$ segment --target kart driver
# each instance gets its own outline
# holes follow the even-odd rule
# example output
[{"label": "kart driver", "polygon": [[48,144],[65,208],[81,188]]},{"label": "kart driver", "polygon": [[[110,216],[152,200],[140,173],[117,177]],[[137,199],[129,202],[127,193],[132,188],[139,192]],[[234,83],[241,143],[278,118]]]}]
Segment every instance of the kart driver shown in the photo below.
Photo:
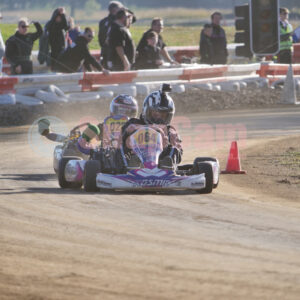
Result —
[{"label": "kart driver", "polygon": [[[92,149],[96,146],[90,142],[95,138],[98,138],[101,142],[103,147],[115,146],[117,140],[118,141],[122,126],[127,122],[129,118],[136,117],[138,109],[137,101],[131,96],[123,94],[120,94],[111,101],[110,108],[110,116],[105,118],[104,122],[97,125],[89,124],[82,134],[78,140],[77,146],[78,150],[84,154],[89,154],[91,149]],[[40,134],[44,136],[48,139],[52,141],[62,143],[67,140],[67,136],[51,132],[50,124],[49,120],[45,119],[41,119],[38,123],[38,130]]]},{"label": "kart driver", "polygon": [[170,84],[163,84],[162,89],[151,93],[145,98],[142,113],[139,119],[135,118],[130,119],[122,128],[122,142],[124,153],[127,159],[129,167],[138,167],[141,163],[138,157],[132,154],[131,151],[126,142],[127,138],[141,125],[151,124],[156,125],[164,131],[163,142],[163,151],[160,155],[159,160],[159,167],[166,169],[173,169],[175,164],[181,163],[181,157],[183,152],[179,135],[177,133],[175,128],[170,124],[175,112],[175,106],[173,100],[168,94],[171,90]]},{"label": "kart driver", "polygon": [[89,154],[90,150],[94,148],[94,145],[90,143],[92,139],[98,137],[101,142],[101,146],[105,149],[111,148],[117,148],[122,126],[131,118],[136,117],[138,109],[138,105],[136,99],[129,95],[124,94],[120,94],[111,101],[110,108],[110,116],[106,117],[103,122],[97,125],[89,124],[82,134],[78,141],[77,146],[80,151],[85,154]]}]

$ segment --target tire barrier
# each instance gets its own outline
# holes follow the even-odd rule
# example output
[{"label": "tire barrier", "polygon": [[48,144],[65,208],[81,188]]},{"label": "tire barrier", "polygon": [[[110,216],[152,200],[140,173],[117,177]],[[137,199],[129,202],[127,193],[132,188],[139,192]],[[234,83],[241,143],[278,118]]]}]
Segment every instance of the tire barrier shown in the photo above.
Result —
[{"label": "tire barrier", "polygon": [[61,103],[68,102],[68,98],[66,96],[62,97],[60,96],[55,92],[49,91],[39,90],[35,93],[35,97],[42,101],[46,103]]},{"label": "tire barrier", "polygon": [[43,105],[44,103],[44,102],[36,98],[28,96],[21,95],[19,94],[15,94],[16,102],[18,104],[26,105],[28,106],[32,106]]},{"label": "tire barrier", "polygon": [[15,94],[2,94],[4,95],[0,95],[0,105],[15,105],[16,103],[16,99]]}]

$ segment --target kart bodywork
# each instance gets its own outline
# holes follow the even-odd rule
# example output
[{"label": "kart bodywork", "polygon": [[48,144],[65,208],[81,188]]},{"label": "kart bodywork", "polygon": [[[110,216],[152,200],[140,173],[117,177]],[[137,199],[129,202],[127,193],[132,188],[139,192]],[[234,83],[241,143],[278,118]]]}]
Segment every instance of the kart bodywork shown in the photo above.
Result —
[{"label": "kart bodywork", "polygon": [[212,189],[217,187],[219,180],[220,167],[217,159],[208,157],[202,158],[196,158],[193,164],[180,165],[170,169],[160,167],[159,157],[163,150],[162,136],[160,132],[150,126],[146,125],[137,130],[129,136],[129,146],[134,154],[140,161],[140,166],[132,168],[127,162],[126,156],[121,147],[120,152],[125,166],[125,172],[104,172],[100,161],[94,160],[87,161],[84,172],[84,187],[86,191],[94,192],[100,189],[127,190],[150,190],[154,191],[169,190],[194,190],[201,193],[210,193]]}]

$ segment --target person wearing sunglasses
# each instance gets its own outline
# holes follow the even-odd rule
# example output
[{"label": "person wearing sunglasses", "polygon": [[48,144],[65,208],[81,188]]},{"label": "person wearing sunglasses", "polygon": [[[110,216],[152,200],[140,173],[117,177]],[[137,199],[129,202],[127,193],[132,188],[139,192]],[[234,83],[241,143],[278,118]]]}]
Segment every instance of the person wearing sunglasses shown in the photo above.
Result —
[{"label": "person wearing sunglasses", "polygon": [[91,65],[99,71],[102,71],[106,76],[108,73],[108,71],[102,67],[102,65],[91,55],[89,50],[88,45],[94,38],[94,31],[90,27],[86,27],[83,33],[77,37],[77,39],[58,57],[58,61],[55,68],[58,72],[69,73],[79,72],[84,64],[84,66],[87,71],[92,71]]},{"label": "person wearing sunglasses", "polygon": [[6,43],[5,55],[7,59],[11,66],[11,75],[22,74],[33,74],[33,67],[31,58],[31,54],[34,42],[43,34],[43,30],[39,22],[32,22],[36,28],[36,32],[32,33],[28,33],[29,23],[26,18],[21,18],[18,23],[18,29],[15,34],[8,39]]}]

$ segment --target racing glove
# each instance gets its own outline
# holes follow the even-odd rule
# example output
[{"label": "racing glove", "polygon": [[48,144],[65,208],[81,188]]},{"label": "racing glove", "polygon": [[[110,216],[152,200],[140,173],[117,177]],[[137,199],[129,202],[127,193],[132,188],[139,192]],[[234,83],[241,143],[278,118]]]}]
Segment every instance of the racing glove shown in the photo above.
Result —
[{"label": "racing glove", "polygon": [[46,119],[42,119],[38,121],[38,130],[41,135],[44,136],[48,135],[50,131],[50,121]]},{"label": "racing glove", "polygon": [[89,124],[82,134],[82,138],[83,138],[87,141],[85,142],[89,142],[98,135],[100,134],[100,130],[98,126],[90,124]]}]

